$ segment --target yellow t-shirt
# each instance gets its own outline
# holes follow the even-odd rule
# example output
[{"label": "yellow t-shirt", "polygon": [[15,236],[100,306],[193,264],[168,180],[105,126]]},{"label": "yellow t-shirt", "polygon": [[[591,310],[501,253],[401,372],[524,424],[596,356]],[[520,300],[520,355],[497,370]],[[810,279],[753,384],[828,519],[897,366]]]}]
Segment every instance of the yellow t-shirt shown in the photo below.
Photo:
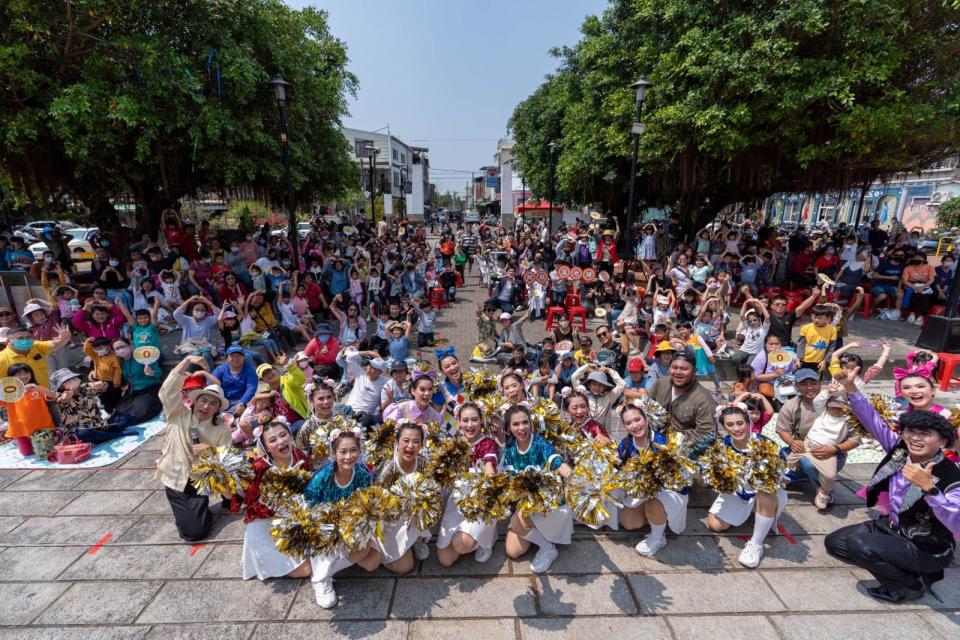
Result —
[{"label": "yellow t-shirt", "polygon": [[811,322],[805,325],[801,328],[800,335],[805,341],[805,348],[801,358],[803,362],[818,363],[824,360],[829,345],[837,339],[838,335],[837,328],[829,324],[823,327],[818,327]]},{"label": "yellow t-shirt", "polygon": [[20,354],[14,351],[11,344],[0,352],[0,377],[5,377],[8,368],[14,364],[28,364],[33,371],[36,382],[39,386],[49,387],[48,363],[46,356],[54,351],[52,341],[38,341],[34,342],[30,351],[25,354]]}]

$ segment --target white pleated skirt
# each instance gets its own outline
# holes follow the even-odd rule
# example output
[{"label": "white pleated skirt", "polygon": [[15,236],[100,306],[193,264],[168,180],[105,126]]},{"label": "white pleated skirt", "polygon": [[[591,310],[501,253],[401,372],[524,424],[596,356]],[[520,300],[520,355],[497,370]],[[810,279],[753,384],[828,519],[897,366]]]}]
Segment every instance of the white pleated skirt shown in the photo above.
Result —
[{"label": "white pleated skirt", "polygon": [[421,531],[411,524],[399,521],[392,521],[386,524],[383,534],[383,544],[379,545],[382,557],[382,563],[386,565],[397,561],[411,548],[418,539],[429,541],[432,535],[430,531]]},{"label": "white pleated skirt", "polygon": [[290,557],[283,554],[277,549],[273,538],[270,532],[272,519],[257,519],[245,524],[242,558],[242,571],[243,579],[247,580],[255,577],[261,580],[286,576],[302,564],[303,560]]},{"label": "white pleated skirt", "polygon": [[[667,516],[667,523],[671,531],[678,534],[685,530],[689,495],[670,490],[663,489],[656,496],[663,506]],[[625,494],[621,501],[625,508],[637,508],[649,499],[647,498],[636,498]]]},{"label": "white pleated skirt", "polygon": [[[754,511],[756,500],[755,495],[747,500],[735,494],[719,494],[708,511],[724,522],[732,526],[738,526],[744,523]],[[777,494],[778,505],[777,510],[777,518],[782,513],[787,503],[788,497],[787,491],[781,487]]]},{"label": "white pleated skirt", "polygon": [[441,520],[439,534],[437,542],[437,548],[442,549],[449,546],[454,535],[459,532],[466,534],[475,540],[480,547],[489,549],[493,547],[497,537],[497,529],[496,524],[490,525],[480,522],[466,520],[460,512],[452,495],[447,500],[445,510]]},{"label": "white pleated skirt", "polygon": [[531,515],[529,517],[538,531],[550,542],[557,544],[570,544],[573,530],[573,516],[567,504],[560,507],[551,511],[545,515]]}]

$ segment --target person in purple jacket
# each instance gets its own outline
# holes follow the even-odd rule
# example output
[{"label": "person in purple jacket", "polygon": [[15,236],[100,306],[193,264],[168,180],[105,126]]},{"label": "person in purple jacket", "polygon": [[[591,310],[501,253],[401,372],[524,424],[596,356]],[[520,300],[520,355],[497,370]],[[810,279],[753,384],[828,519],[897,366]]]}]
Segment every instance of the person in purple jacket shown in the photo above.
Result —
[{"label": "person in purple jacket", "polygon": [[879,586],[865,589],[870,596],[883,601],[897,603],[919,598],[931,584],[944,578],[944,569],[953,561],[956,537],[960,536],[960,467],[945,454],[956,442],[952,425],[942,416],[932,411],[916,410],[900,414],[898,431],[892,430],[856,386],[858,370],[842,372],[838,381],[831,384],[837,391],[846,390],[852,411],[863,426],[882,446],[886,453],[866,487],[867,506],[874,507],[881,492],[889,493],[889,514],[868,522],[844,527],[825,537],[825,548],[830,555],[868,571],[878,580]]}]

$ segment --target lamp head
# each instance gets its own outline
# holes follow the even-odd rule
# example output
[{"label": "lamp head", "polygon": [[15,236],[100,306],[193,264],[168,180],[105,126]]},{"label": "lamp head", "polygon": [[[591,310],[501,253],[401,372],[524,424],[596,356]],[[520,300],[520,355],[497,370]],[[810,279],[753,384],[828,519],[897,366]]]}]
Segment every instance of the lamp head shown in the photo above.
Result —
[{"label": "lamp head", "polygon": [[646,79],[647,78],[641,76],[638,80],[630,85],[636,92],[636,98],[638,103],[642,103],[648,89],[653,84]]},{"label": "lamp head", "polygon": [[276,74],[269,84],[271,85],[274,90],[277,101],[281,105],[285,104],[285,89],[291,85],[284,80],[281,74]]}]

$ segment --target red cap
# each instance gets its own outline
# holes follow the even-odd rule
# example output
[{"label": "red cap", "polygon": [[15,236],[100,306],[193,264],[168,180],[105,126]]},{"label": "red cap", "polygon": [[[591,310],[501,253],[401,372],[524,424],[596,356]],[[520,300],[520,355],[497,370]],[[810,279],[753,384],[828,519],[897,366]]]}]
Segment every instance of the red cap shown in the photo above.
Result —
[{"label": "red cap", "polygon": [[627,368],[628,372],[643,372],[644,368],[642,360],[638,358],[636,358],[629,361]]},{"label": "red cap", "polygon": [[192,375],[187,377],[183,384],[182,391],[187,391],[191,389],[199,388],[203,388],[206,386],[206,382],[205,378],[201,375],[197,374],[198,375]]}]

